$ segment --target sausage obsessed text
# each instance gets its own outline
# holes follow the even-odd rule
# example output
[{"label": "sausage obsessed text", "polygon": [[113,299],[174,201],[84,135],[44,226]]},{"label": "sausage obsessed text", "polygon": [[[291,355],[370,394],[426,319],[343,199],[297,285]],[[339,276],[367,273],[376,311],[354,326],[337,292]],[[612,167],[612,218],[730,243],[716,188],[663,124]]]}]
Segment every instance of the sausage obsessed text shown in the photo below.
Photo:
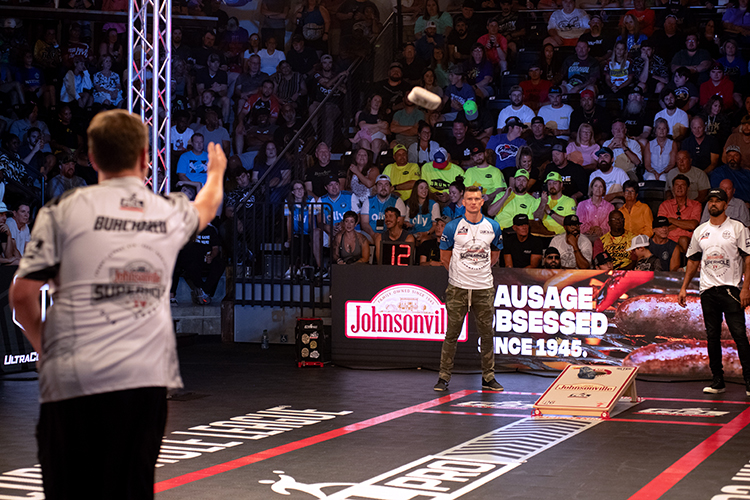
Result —
[{"label": "sausage obsessed text", "polygon": [[495,331],[499,333],[516,334],[531,334],[535,336],[495,336],[496,353],[500,355],[554,357],[585,357],[586,353],[582,348],[582,338],[564,338],[571,335],[582,336],[600,336],[606,333],[609,326],[607,315],[595,311],[594,290],[591,286],[566,286],[562,287],[534,285],[516,285],[498,284],[494,303],[495,311]]}]

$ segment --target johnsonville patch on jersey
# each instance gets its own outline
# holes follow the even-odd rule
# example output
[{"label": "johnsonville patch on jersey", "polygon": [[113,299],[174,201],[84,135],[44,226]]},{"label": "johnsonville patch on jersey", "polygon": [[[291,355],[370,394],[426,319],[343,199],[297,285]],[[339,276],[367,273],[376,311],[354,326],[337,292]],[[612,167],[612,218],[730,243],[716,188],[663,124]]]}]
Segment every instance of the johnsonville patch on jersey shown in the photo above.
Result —
[{"label": "johnsonville patch on jersey", "polygon": [[105,303],[111,303],[117,306],[130,311],[137,316],[146,314],[157,307],[166,290],[166,286],[162,282],[163,272],[159,270],[149,263],[144,261],[133,261],[122,267],[113,267],[108,270],[109,283],[100,283],[91,285],[91,305],[99,305]]}]

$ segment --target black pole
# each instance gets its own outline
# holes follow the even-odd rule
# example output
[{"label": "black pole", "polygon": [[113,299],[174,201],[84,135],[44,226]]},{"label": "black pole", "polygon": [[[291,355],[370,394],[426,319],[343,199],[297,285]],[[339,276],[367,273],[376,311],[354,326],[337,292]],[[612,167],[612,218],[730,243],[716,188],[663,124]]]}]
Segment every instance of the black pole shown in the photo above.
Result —
[{"label": "black pole", "polygon": [[403,25],[402,4],[402,0],[397,0],[396,8],[397,8],[396,14],[397,14],[396,24],[397,26],[397,38],[398,46],[397,50],[401,50],[403,43]]}]

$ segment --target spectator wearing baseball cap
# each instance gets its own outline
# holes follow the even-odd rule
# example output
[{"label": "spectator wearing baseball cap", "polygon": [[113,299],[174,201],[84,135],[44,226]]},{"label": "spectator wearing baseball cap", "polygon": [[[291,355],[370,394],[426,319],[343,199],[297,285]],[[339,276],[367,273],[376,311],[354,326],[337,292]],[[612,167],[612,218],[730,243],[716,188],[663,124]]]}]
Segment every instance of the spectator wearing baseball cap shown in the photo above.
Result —
[{"label": "spectator wearing baseball cap", "polygon": [[552,162],[547,165],[545,171],[548,174],[554,172],[558,173],[561,177],[563,183],[562,194],[571,198],[577,203],[581,201],[585,198],[588,191],[589,179],[589,175],[581,165],[569,160],[566,153],[566,146],[564,142],[557,141],[552,147],[551,157]]},{"label": "spectator wearing baseball cap", "polygon": [[511,102],[510,106],[507,106],[500,111],[497,122],[497,128],[499,129],[505,126],[507,121],[511,118],[515,118],[525,125],[529,124],[535,115],[534,111],[525,104],[524,103],[524,91],[520,85],[515,85],[510,88],[509,97]]},{"label": "spectator wearing baseball cap", "polygon": [[527,145],[526,141],[520,136],[527,127],[518,117],[512,116],[505,121],[503,133],[499,133],[491,137],[488,142],[486,148],[495,152],[496,156],[495,166],[502,170],[508,167],[516,167],[516,157],[522,147]]},{"label": "spectator wearing baseball cap", "polygon": [[507,185],[503,173],[496,167],[489,163],[492,153],[483,147],[476,147],[471,150],[471,156],[473,160],[474,166],[468,168],[464,174],[464,184],[467,186],[478,186],[482,188],[482,191],[487,200],[494,200],[497,196],[501,196]]},{"label": "spectator wearing baseball cap", "polygon": [[649,248],[650,242],[649,237],[643,234],[635,236],[631,241],[631,246],[627,249],[635,255],[636,259],[634,270],[639,271],[662,271],[661,261],[658,256],[654,255]]},{"label": "spectator wearing baseball cap", "polygon": [[561,263],[560,254],[559,250],[554,247],[550,246],[545,250],[542,264],[542,268],[547,269],[561,269]]},{"label": "spectator wearing baseball cap", "polygon": [[528,79],[519,83],[524,93],[524,101],[532,110],[537,111],[542,103],[547,101],[548,92],[553,84],[552,81],[542,78],[542,70],[540,62],[533,62],[528,69]]},{"label": "spectator wearing baseball cap", "polygon": [[450,83],[446,88],[443,100],[444,105],[449,104],[450,111],[443,115],[443,121],[452,121],[456,120],[458,114],[463,108],[467,101],[473,100],[476,101],[476,96],[472,87],[465,82],[465,72],[462,65],[458,64],[452,64],[449,68],[448,78]]},{"label": "spectator wearing baseball cap", "polygon": [[513,217],[512,233],[506,234],[503,239],[503,244],[502,255],[506,267],[511,268],[538,268],[542,260],[543,246],[543,242],[541,238],[530,233],[530,222],[529,217],[525,214],[518,214]]},{"label": "spectator wearing baseball cap", "polygon": [[463,169],[450,161],[450,157],[445,148],[439,148],[435,154],[433,161],[425,164],[421,170],[421,178],[427,182],[432,196],[442,204],[448,203],[449,199],[448,191],[451,184],[455,181],[457,177],[463,175]]},{"label": "spectator wearing baseball cap", "polygon": [[523,214],[532,219],[540,201],[528,192],[529,184],[529,173],[526,169],[518,168],[514,175],[509,181],[509,188],[504,192],[502,196],[498,195],[488,209],[488,215],[495,218],[503,230],[512,226],[514,217],[519,214]]},{"label": "spectator wearing baseball cap", "polygon": [[612,258],[606,251],[602,251],[595,256],[593,260],[595,269],[602,270],[611,271],[613,268],[613,263]]},{"label": "spectator wearing baseball cap", "polygon": [[[727,195],[725,213],[729,218],[737,220],[746,226],[750,227],[750,212],[745,202],[735,196],[736,191],[733,182],[729,179],[723,179],[717,188],[721,190]],[[708,209],[708,204],[704,208],[700,223],[708,222],[710,216]],[[708,194],[709,198],[715,189],[711,189]]]},{"label": "spectator wearing baseball cap", "polygon": [[[468,123],[458,118],[452,124],[452,137],[443,142],[444,148],[449,154],[452,162],[464,168],[470,167],[474,165],[471,151],[476,147],[484,149],[484,145],[471,134],[468,132]],[[468,100],[467,104],[474,102]]]},{"label": "spectator wearing baseball cap", "polygon": [[[360,199],[349,191],[341,190],[341,185],[337,176],[333,175],[326,180],[325,188],[327,193],[319,199],[320,203],[325,207],[321,209],[318,220],[323,222],[322,228],[327,235],[335,235],[343,229],[343,225],[344,215],[349,211],[355,212],[356,216],[356,230],[360,231],[360,222],[364,222],[369,215],[369,198]],[[327,247],[329,238],[324,236],[324,246]]]},{"label": "spectator wearing baseball cap", "polygon": [[530,131],[532,132],[526,136],[527,143],[533,154],[532,168],[539,169],[552,160],[552,148],[558,141],[556,137],[548,131],[545,125],[544,118],[537,116],[531,120]]},{"label": "spectator wearing baseball cap", "polygon": [[[680,22],[677,16],[670,14],[666,10],[661,12],[657,24],[663,28],[658,30],[645,42],[641,44],[641,49],[647,44],[652,50],[658,46],[662,66],[666,68],[666,63],[663,61],[671,61],[675,54],[681,50],[684,46],[684,35],[679,28]],[[685,9],[678,0],[677,8],[681,9]]]},{"label": "spectator wearing baseball cap", "polygon": [[[401,63],[397,62],[392,62],[389,67],[387,78],[373,83],[372,87],[371,94],[376,94],[381,96],[383,102],[381,107],[386,113],[389,122],[393,118],[393,113],[403,106],[403,96],[407,95],[412,87],[403,80],[403,67]],[[356,0],[352,0],[353,3],[359,4]]]},{"label": "spectator wearing baseball cap", "polygon": [[484,105],[480,108],[474,100],[470,100],[465,102],[462,110],[458,112],[456,120],[466,122],[468,129],[466,133],[485,144],[493,134],[495,122],[488,109]]},{"label": "spectator wearing baseball cap", "polygon": [[417,261],[420,266],[442,266],[439,246],[443,231],[447,223],[451,220],[448,216],[443,215],[434,219],[432,227],[434,233],[432,237],[423,241],[417,248]]},{"label": "spectator wearing baseball cap", "polygon": [[571,114],[570,123],[570,130],[577,133],[580,125],[585,123],[590,125],[594,131],[594,141],[598,142],[603,139],[609,137],[611,126],[611,117],[603,107],[596,104],[596,94],[590,90],[584,90],[580,95],[580,106],[577,106]]},{"label": "spectator wearing baseball cap", "polygon": [[[722,157],[722,163],[729,163],[728,151],[730,147],[739,148],[738,152],[741,156],[740,166],[744,169],[750,169],[750,141],[747,140],[750,138],[750,114],[747,114],[742,118],[739,126],[736,131],[729,136],[724,146],[724,151]],[[731,150],[736,151],[736,149]]]},{"label": "spectator wearing baseball cap", "polygon": [[561,260],[561,267],[569,269],[590,269],[593,251],[592,241],[580,232],[581,222],[575,214],[564,216],[563,222],[564,233],[556,235],[550,242],[550,246],[556,248],[560,252]]},{"label": "spectator wearing baseball cap", "polygon": [[595,13],[591,15],[589,23],[590,30],[579,37],[579,40],[584,41],[588,44],[590,51],[590,56],[603,63],[609,59],[612,53],[612,48],[614,44],[614,38],[603,33],[604,22],[601,14]]},{"label": "spectator wearing baseball cap", "polygon": [[[399,212],[401,225],[408,213],[406,208],[405,201],[392,193],[393,189],[389,175],[381,175],[376,178],[374,190],[375,194],[369,198],[368,202],[369,208],[369,220],[372,234],[382,232],[385,228],[384,222],[385,210],[390,207],[395,207]],[[369,235],[371,232],[367,231]]]},{"label": "spectator wearing baseball cap", "polygon": [[549,91],[548,97],[550,104],[543,106],[539,109],[538,116],[544,119],[546,127],[551,130],[558,139],[568,141],[570,130],[570,119],[573,109],[570,105],[562,103],[562,89],[558,86],[552,86]]},{"label": "spectator wearing baseball cap", "polygon": [[658,257],[661,263],[661,269],[664,271],[675,271],[679,269],[681,262],[681,250],[677,243],[668,238],[670,227],[669,219],[665,216],[658,216],[653,219],[652,226],[653,234],[649,241],[649,249],[651,253]]},{"label": "spectator wearing baseball cap", "polygon": [[[566,231],[563,226],[566,216],[575,215],[576,202],[570,197],[563,195],[562,190],[563,186],[562,177],[559,172],[549,172],[545,178],[546,192],[543,192],[540,198],[538,207],[534,213],[535,219],[541,219],[544,225],[550,233],[560,234]],[[588,254],[588,260],[590,261],[592,256]],[[578,222],[577,216],[575,221]]]},{"label": "spectator wearing baseball cap", "polygon": [[65,192],[80,187],[88,186],[85,180],[75,174],[76,160],[72,154],[62,154],[59,159],[60,165],[60,173],[50,180],[48,189],[50,198],[61,196]]},{"label": "spectator wearing baseball cap", "polygon": [[[734,196],[746,203],[750,203],[750,170],[741,167],[743,157],[739,145],[730,145],[725,148],[726,163],[716,168],[710,175],[710,181],[711,187],[720,187],[725,180],[731,181],[733,185]],[[731,218],[730,212],[728,206],[727,213]]]},{"label": "spectator wearing baseball cap", "polygon": [[417,164],[408,162],[408,152],[406,147],[402,144],[397,144],[393,149],[393,154],[394,162],[386,166],[382,173],[389,177],[397,195],[405,202],[410,197],[412,189],[416,181],[421,178],[421,169]]}]

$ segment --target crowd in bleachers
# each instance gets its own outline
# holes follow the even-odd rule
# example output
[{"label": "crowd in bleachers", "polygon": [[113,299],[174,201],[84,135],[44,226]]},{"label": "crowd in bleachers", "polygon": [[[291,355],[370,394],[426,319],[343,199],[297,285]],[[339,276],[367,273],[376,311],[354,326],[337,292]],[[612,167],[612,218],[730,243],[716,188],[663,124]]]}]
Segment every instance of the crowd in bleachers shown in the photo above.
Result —
[{"label": "crowd in bleachers", "polygon": [[[728,194],[730,216],[750,225],[750,79],[748,72],[750,17],[745,0],[723,5],[700,4],[697,8],[672,0],[654,5],[644,1],[578,3],[572,0],[529,2],[523,6],[512,0],[464,1],[453,16],[440,10],[435,0],[428,0],[423,8],[403,11],[412,19],[414,35],[389,67],[385,79],[373,83],[353,123],[353,151],[342,164],[330,160],[329,142],[325,136],[304,182],[308,204],[321,203],[320,211],[296,229],[316,244],[315,232],[332,228],[337,263],[386,262],[379,254],[382,241],[413,241],[420,265],[439,265],[438,239],[446,221],[462,215],[461,193],[467,185],[481,186],[485,197],[483,212],[498,221],[506,234],[503,264],[510,267],[548,267],[676,270],[684,265],[684,256],[693,229],[709,218],[703,207],[709,188],[718,186]],[[421,108],[407,97],[416,84],[434,93],[443,100],[436,110]],[[349,219],[360,224],[362,234],[374,244],[374,259],[360,251],[362,240],[347,224]],[[302,212],[287,208],[290,219]],[[290,207],[301,200],[289,198]]]}]

